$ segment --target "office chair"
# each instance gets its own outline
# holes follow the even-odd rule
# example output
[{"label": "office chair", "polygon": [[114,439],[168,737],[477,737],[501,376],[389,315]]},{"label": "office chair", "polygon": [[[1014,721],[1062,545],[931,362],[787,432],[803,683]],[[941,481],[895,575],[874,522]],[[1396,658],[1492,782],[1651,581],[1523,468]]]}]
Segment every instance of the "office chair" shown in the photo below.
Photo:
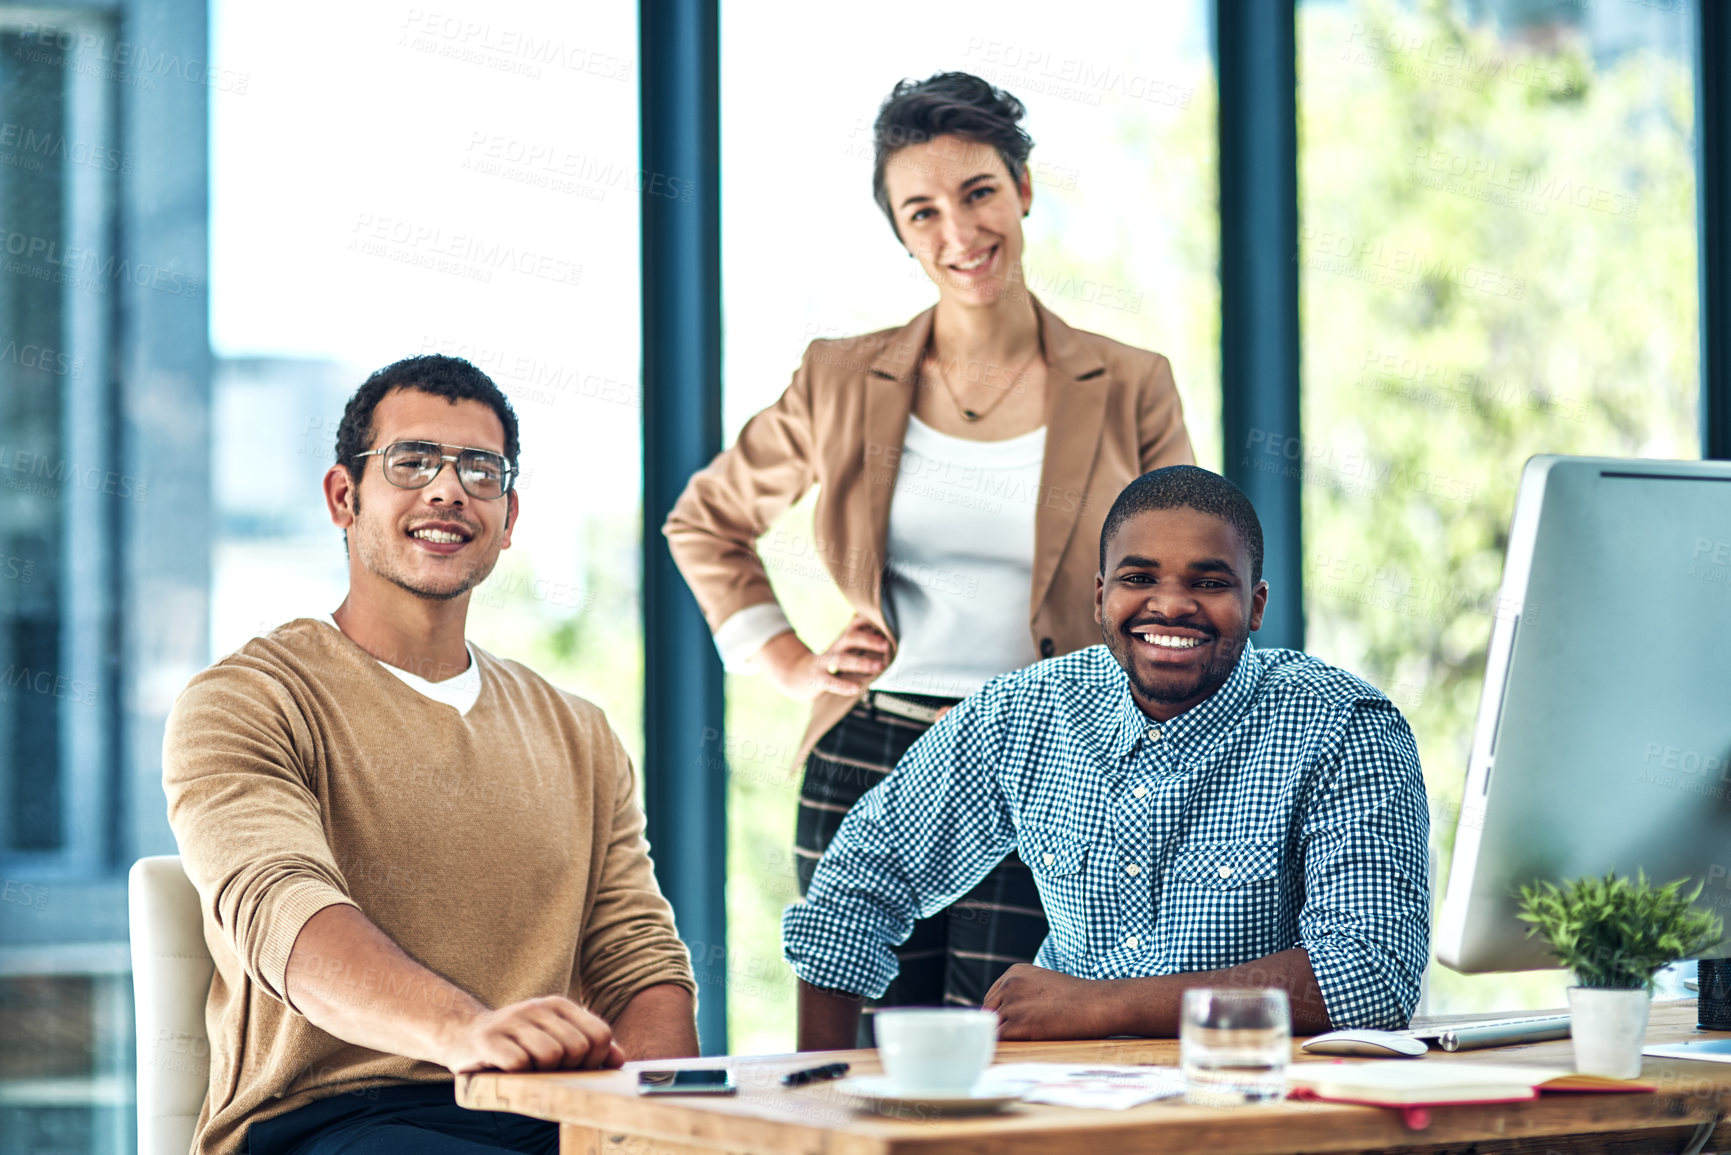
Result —
[{"label": "office chair", "polygon": [[207,1090],[210,1051],[204,1016],[214,965],[204,939],[200,901],[177,856],[154,856],[135,861],[129,875],[130,942],[136,1006],[138,1155],[188,1155]]}]

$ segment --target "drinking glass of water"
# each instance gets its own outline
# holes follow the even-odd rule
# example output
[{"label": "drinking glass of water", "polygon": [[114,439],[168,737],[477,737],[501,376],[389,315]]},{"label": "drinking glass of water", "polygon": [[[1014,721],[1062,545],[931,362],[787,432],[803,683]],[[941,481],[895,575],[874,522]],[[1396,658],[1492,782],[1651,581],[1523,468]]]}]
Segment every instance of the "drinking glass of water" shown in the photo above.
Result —
[{"label": "drinking glass of water", "polygon": [[1183,993],[1180,1029],[1180,1058],[1188,1102],[1207,1106],[1231,1106],[1280,1101],[1286,1092],[1285,1073],[1290,1054],[1290,1018],[1287,994],[1279,989],[1229,988],[1190,988]]}]

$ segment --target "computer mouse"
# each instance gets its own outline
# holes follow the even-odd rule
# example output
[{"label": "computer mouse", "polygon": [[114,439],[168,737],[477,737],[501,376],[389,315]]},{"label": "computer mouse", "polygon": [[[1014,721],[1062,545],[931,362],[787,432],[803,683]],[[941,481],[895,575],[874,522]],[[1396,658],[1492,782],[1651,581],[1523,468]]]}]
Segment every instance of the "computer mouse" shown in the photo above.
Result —
[{"label": "computer mouse", "polygon": [[1316,1036],[1301,1044],[1301,1050],[1308,1053],[1383,1058],[1418,1058],[1424,1056],[1429,1048],[1426,1042],[1396,1032],[1371,1029],[1334,1031]]}]

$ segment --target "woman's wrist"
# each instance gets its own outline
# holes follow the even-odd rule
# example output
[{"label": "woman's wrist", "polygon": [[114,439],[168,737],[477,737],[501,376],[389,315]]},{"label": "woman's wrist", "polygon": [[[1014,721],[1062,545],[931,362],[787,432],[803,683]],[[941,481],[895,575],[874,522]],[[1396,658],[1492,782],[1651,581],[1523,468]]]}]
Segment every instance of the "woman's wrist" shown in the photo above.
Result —
[{"label": "woman's wrist", "polygon": [[775,635],[766,642],[751,659],[752,668],[760,672],[785,674],[798,662],[810,656],[812,652],[800,640],[795,632],[789,629]]}]

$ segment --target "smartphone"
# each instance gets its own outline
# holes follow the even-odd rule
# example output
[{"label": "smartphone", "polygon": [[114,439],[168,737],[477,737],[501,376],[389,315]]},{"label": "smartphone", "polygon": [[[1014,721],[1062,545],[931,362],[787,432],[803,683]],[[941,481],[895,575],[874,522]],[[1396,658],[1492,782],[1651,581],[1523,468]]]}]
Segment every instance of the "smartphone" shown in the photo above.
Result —
[{"label": "smartphone", "polygon": [[642,1070],[638,1072],[638,1093],[645,1095],[670,1095],[699,1094],[722,1095],[735,1093],[737,1089],[732,1070],[724,1068],[691,1068],[674,1070]]}]

